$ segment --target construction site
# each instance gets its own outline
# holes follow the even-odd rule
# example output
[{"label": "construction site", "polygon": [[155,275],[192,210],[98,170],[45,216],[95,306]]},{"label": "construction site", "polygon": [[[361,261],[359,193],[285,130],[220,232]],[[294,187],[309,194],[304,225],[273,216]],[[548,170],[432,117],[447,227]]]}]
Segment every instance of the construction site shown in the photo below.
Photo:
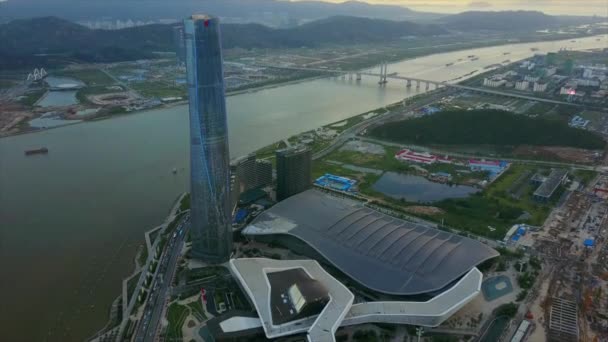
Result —
[{"label": "construction site", "polygon": [[534,318],[536,325],[529,336],[528,341],[542,341],[544,336],[548,341],[576,341],[595,342],[608,341],[608,247],[605,242],[608,235],[607,221],[608,207],[605,201],[594,193],[595,181],[582,191],[572,191],[562,205],[555,209],[547,220],[543,228],[530,234],[535,240],[534,245],[530,252],[544,262],[537,290],[531,294],[525,303],[529,316]]}]

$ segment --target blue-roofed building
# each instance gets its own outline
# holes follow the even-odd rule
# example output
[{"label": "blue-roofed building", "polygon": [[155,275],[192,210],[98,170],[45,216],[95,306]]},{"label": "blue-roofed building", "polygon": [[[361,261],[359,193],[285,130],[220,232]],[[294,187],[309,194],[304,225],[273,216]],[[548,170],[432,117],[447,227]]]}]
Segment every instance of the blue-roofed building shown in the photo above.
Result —
[{"label": "blue-roofed building", "polygon": [[326,174],[315,180],[315,184],[324,187],[330,188],[335,190],[344,191],[352,191],[357,181],[351,179],[330,174]]},{"label": "blue-roofed building", "polygon": [[247,209],[243,208],[237,210],[234,216],[233,223],[237,223],[238,224],[243,223],[249,214],[249,212]]},{"label": "blue-roofed building", "polygon": [[584,246],[587,247],[594,247],[594,239],[586,239],[584,242]]}]

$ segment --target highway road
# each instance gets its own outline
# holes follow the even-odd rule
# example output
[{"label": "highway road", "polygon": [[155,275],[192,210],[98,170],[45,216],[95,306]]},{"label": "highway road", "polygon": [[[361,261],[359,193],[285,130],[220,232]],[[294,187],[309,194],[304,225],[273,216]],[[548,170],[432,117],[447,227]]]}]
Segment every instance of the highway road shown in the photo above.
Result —
[{"label": "highway road", "polygon": [[145,306],[143,315],[139,322],[135,335],[135,341],[140,342],[151,342],[156,340],[156,336],[159,330],[161,320],[164,315],[170,293],[171,284],[176,271],[176,267],[184,245],[186,233],[190,223],[187,217],[178,226],[167,242],[166,248],[158,264],[158,270],[150,285],[150,291]]},{"label": "highway road", "polygon": [[349,140],[356,137],[361,132],[371,126],[379,122],[393,118],[408,112],[432,103],[445,96],[451,93],[439,89],[435,94],[428,94],[425,98],[416,101],[412,104],[401,109],[401,110],[390,113],[385,113],[359,123],[348,128],[342,132],[331,142],[331,144],[322,150],[315,153],[312,158],[314,160],[320,159],[329,154]]}]

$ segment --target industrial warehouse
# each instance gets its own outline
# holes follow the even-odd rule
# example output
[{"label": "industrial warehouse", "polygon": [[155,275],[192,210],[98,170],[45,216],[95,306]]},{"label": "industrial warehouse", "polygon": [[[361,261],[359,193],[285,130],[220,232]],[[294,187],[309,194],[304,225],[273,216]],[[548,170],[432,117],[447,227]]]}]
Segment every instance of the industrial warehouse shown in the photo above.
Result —
[{"label": "industrial warehouse", "polygon": [[[483,276],[475,266],[499,255],[495,250],[477,241],[422,225],[396,219],[368,208],[358,202],[332,196],[318,190],[308,190],[282,201],[259,216],[242,232],[248,239],[285,246],[292,252],[319,260],[276,260],[261,258],[232,259],[229,267],[256,310],[260,320],[254,320],[250,317],[228,317],[227,323],[218,325],[225,334],[262,327],[267,338],[307,333],[310,341],[333,340],[336,329],[341,326],[370,323],[408,324],[431,327],[438,326],[480,293]],[[279,301],[285,308],[278,313],[272,303]],[[342,284],[356,282],[356,292]],[[288,270],[301,270],[293,274],[279,274]]]}]

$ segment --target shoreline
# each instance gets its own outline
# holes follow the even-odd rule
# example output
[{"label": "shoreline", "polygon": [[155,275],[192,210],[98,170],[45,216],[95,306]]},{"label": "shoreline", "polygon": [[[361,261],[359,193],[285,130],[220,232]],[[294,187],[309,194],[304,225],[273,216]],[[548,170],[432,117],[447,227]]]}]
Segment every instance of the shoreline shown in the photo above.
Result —
[{"label": "shoreline", "polygon": [[[138,246],[142,246],[142,250],[134,256],[133,263],[133,271],[122,279],[120,293],[113,302],[114,303],[118,301],[122,302],[121,307],[122,312],[120,321],[117,325],[111,326],[113,322],[112,312],[108,315],[108,319],[103,327],[98,330],[91,336],[86,338],[85,341],[98,341],[107,334],[117,333],[121,336],[128,322],[134,314],[133,310],[137,309],[133,300],[137,298],[134,292],[131,298],[128,298],[128,282],[137,275],[138,279],[137,285],[134,291],[140,288],[143,283],[151,262],[154,258],[154,252],[159,240],[160,236],[175,219],[181,214],[189,212],[189,209],[182,211],[181,204],[184,197],[188,195],[188,191],[179,195],[172,205],[167,215],[161,224],[144,232],[144,243]],[[140,253],[143,253],[143,249],[147,249],[148,255],[144,264],[140,266],[139,261]],[[160,233],[155,236],[154,240],[151,240],[150,235],[158,231]]]},{"label": "shoreline", "polygon": [[[428,57],[446,53],[504,46],[509,45],[516,45],[538,43],[546,43],[564,40],[589,38],[598,37],[604,37],[605,34],[593,35],[578,35],[574,37],[565,38],[561,37],[553,37],[553,39],[541,40],[536,40],[521,42],[507,42],[496,44],[488,44],[480,43],[479,46],[460,48],[440,52],[436,52],[397,60],[388,62],[391,64],[398,63],[414,59]],[[41,129],[29,130],[3,136],[0,136],[0,140],[6,138],[20,136],[26,134],[33,134],[43,132],[48,130],[60,128],[89,122],[93,122],[121,117],[127,115],[136,114],[149,111],[165,109],[188,104],[188,100],[183,100],[161,105],[157,107],[99,117],[72,123],[51,127]],[[258,92],[260,91],[312,81],[331,77],[331,74],[326,76],[316,76],[304,77],[285,82],[281,82],[255,87],[245,89],[226,92],[226,97]],[[459,83],[466,80],[467,76],[480,75],[476,73],[461,76],[462,80]],[[345,73],[369,69],[371,67],[364,67],[356,70],[345,71]],[[462,44],[466,44],[464,41]]]}]

